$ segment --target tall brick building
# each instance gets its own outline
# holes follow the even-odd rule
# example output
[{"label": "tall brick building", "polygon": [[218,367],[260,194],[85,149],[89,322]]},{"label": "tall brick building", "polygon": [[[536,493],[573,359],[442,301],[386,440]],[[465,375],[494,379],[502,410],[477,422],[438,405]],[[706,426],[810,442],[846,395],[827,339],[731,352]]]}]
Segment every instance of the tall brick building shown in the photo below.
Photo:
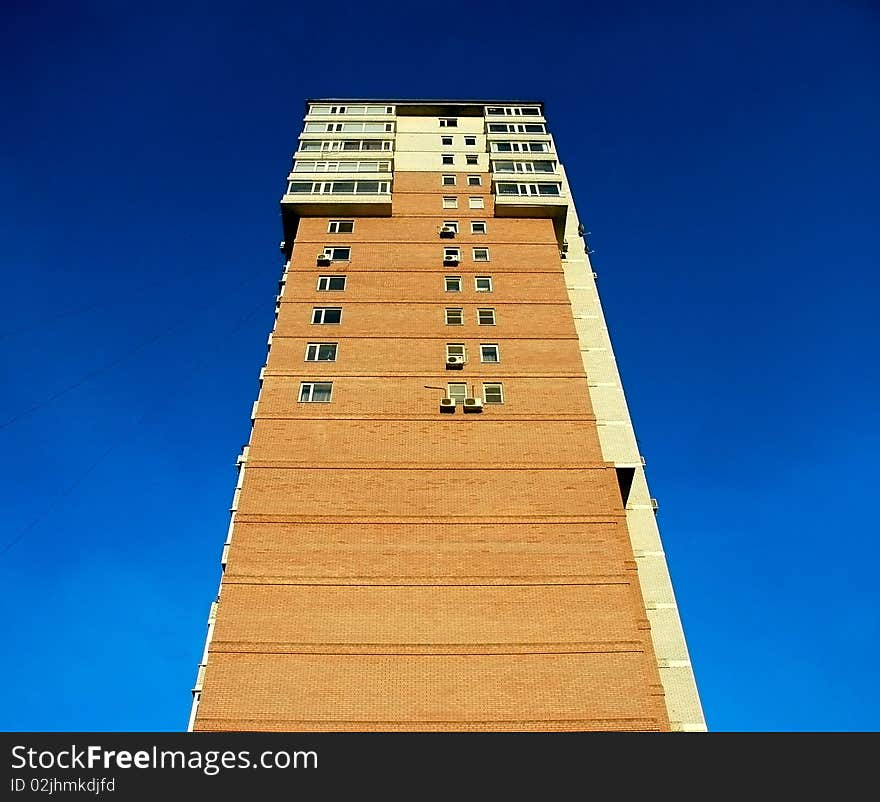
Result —
[{"label": "tall brick building", "polygon": [[206,648],[195,686],[191,730],[701,730],[705,725],[638,449],[568,182],[539,102],[310,100],[282,204],[285,263],[249,444],[241,455],[218,600],[212,605]]}]

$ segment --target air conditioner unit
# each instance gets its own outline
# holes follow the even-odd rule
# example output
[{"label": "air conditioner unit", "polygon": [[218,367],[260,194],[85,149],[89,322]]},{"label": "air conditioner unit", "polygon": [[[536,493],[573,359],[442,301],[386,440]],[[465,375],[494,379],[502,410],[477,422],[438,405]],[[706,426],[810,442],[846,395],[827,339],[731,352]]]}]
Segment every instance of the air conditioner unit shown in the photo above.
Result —
[{"label": "air conditioner unit", "polygon": [[439,233],[442,238],[453,238],[456,233],[455,229],[451,226],[442,226]]},{"label": "air conditioner unit", "polygon": [[483,401],[479,398],[465,398],[463,406],[464,412],[482,412],[483,408]]},{"label": "air conditioner unit", "polygon": [[451,398],[441,398],[440,403],[440,411],[447,413],[454,413],[456,404],[455,399]]},{"label": "air conditioner unit", "polygon": [[331,259],[328,254],[322,252],[317,255],[317,260],[318,264],[331,264]]},{"label": "air conditioner unit", "polygon": [[446,360],[446,365],[447,369],[462,369],[464,364],[464,357],[460,356],[449,356]]},{"label": "air conditioner unit", "polygon": [[459,257],[454,255],[445,255],[443,260],[444,264],[453,264],[455,265],[459,263]]}]

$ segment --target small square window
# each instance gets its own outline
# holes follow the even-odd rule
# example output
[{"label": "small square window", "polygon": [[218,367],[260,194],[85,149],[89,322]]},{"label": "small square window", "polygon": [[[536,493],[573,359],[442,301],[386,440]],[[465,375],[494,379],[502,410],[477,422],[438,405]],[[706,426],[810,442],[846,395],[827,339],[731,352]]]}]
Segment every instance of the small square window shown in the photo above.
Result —
[{"label": "small square window", "polygon": [[466,361],[466,348],[464,344],[458,343],[450,343],[446,345],[446,356],[447,360],[452,357],[458,357],[465,361]]},{"label": "small square window", "polygon": [[354,228],[354,220],[330,220],[328,227],[328,233],[352,233]]},{"label": "small square window", "polygon": [[467,136],[467,134],[464,138],[464,142],[465,146],[476,146],[477,142],[475,136]]},{"label": "small square window", "polygon": [[503,404],[503,387],[501,383],[483,383],[483,400],[485,404]]},{"label": "small square window", "polygon": [[453,260],[457,262],[460,261],[461,253],[459,248],[450,247],[446,247],[444,250],[444,260],[452,261]]},{"label": "small square window", "polygon": [[457,118],[441,118],[439,122],[440,127],[444,127],[448,128],[453,127],[457,127],[458,122]]},{"label": "small square window", "polygon": [[498,344],[480,344],[480,354],[481,362],[488,363],[496,363],[500,362],[500,356]]},{"label": "small square window", "polygon": [[480,209],[484,208],[484,198],[479,196],[474,197],[469,197],[469,208],[476,209]]},{"label": "small square window", "polygon": [[492,280],[491,276],[475,276],[475,288],[476,292],[493,292]]},{"label": "small square window", "polygon": [[445,321],[447,325],[463,325],[464,321],[463,316],[463,309],[459,308],[447,308],[445,311]]},{"label": "small square window", "polygon": [[446,276],[444,280],[445,292],[462,292],[462,280],[461,276]]},{"label": "small square window", "polygon": [[495,325],[495,310],[490,308],[488,309],[478,309],[478,325]]},{"label": "small square window", "polygon": [[472,255],[473,261],[478,262],[489,262],[489,248],[472,248]]},{"label": "small square window", "polygon": [[312,324],[340,324],[342,308],[314,308],[311,320]]},{"label": "small square window", "polygon": [[477,175],[469,175],[467,179],[468,186],[482,186],[481,180],[481,176]]},{"label": "small square window", "polygon": [[441,136],[441,146],[453,146],[453,136]]},{"label": "small square window", "polygon": [[319,276],[317,290],[320,291],[344,291],[346,287],[346,276]]},{"label": "small square window", "polygon": [[322,361],[335,361],[337,353],[337,343],[311,343],[307,345],[305,361],[315,362]]},{"label": "small square window", "polygon": [[322,403],[330,402],[332,393],[332,382],[304,382],[300,384],[300,390],[298,400],[305,403]]},{"label": "small square window", "polygon": [[458,403],[462,403],[467,396],[467,383],[461,382],[463,383],[448,383],[447,388],[447,396],[453,399]]},{"label": "small square window", "polygon": [[442,198],[442,207],[446,209],[451,209],[458,208],[458,201],[457,197],[451,196],[447,196]]},{"label": "small square window", "polygon": [[441,163],[444,165],[454,165],[454,154],[441,154]]},{"label": "small square window", "polygon": [[478,156],[475,154],[466,154],[466,165],[478,165]]},{"label": "small square window", "polygon": [[456,186],[456,179],[455,175],[442,175],[442,186]]},{"label": "small square window", "polygon": [[471,234],[487,234],[487,225],[485,221],[471,221]]}]

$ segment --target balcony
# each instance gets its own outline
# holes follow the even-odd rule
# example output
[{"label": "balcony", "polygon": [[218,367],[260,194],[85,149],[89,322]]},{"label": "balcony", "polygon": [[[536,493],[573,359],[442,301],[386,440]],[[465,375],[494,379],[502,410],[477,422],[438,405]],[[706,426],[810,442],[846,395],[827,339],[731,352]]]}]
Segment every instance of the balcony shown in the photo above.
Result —
[{"label": "balcony", "polygon": [[292,241],[291,231],[295,231],[297,219],[301,217],[345,215],[368,216],[390,216],[392,209],[392,175],[388,173],[376,174],[367,177],[363,174],[346,176],[335,173],[329,181],[330,176],[320,176],[326,180],[313,180],[296,174],[296,180],[290,180],[281,201],[281,207],[286,241]]},{"label": "balcony", "polygon": [[568,206],[568,198],[563,192],[561,183],[553,181],[541,182],[530,176],[530,183],[525,183],[519,176],[519,182],[515,178],[515,174],[506,180],[496,173],[493,177],[493,187],[495,198],[495,212],[497,216],[565,218]]}]

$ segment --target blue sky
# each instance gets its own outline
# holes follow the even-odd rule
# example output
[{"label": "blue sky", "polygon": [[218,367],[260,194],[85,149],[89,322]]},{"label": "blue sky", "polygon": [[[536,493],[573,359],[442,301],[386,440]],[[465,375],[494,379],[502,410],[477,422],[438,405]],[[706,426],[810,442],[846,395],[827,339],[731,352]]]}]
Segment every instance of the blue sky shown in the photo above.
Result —
[{"label": "blue sky", "polygon": [[648,474],[709,726],[717,730],[861,730],[880,728],[875,669],[880,659],[880,602],[873,564],[877,538],[877,357],[880,10],[871,2],[604,4],[445,3],[441,6],[258,3],[50,3],[6,2],[0,41],[0,260],[2,276],[0,443],[6,455],[0,557],[0,623],[6,654],[0,665],[0,730],[183,730],[210,602],[216,592],[238,452],[246,441],[281,269],[278,203],[307,96],[542,98],[593,247],[599,286]]}]

